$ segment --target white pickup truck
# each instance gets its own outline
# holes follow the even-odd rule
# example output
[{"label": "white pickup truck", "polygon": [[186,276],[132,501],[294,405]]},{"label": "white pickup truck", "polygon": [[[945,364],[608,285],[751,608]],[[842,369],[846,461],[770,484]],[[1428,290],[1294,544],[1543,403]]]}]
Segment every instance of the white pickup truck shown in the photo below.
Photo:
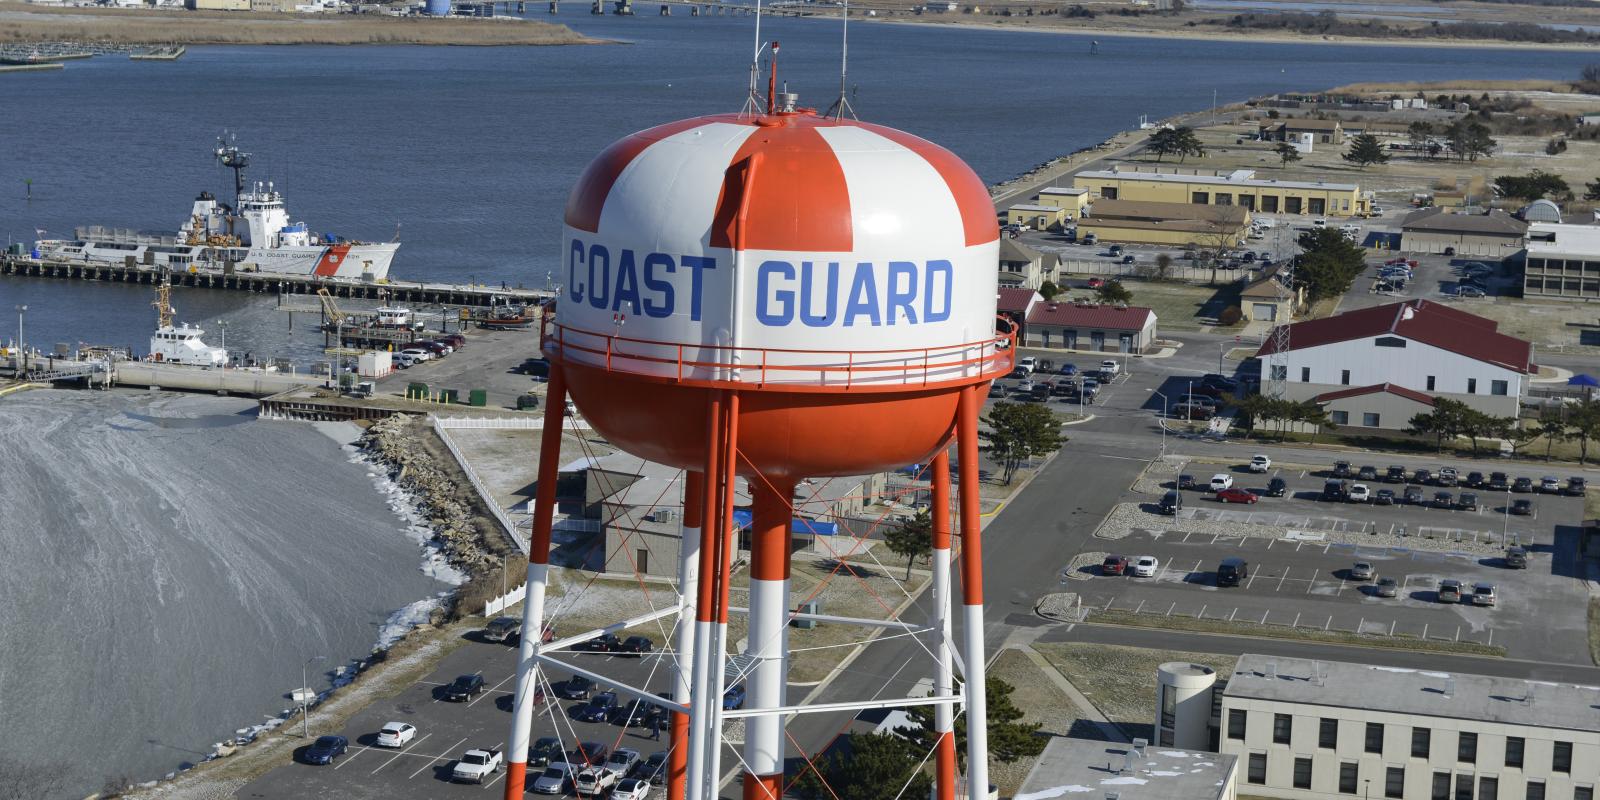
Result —
[{"label": "white pickup truck", "polygon": [[451,774],[452,781],[459,782],[482,783],[489,776],[499,771],[502,765],[502,752],[498,750],[473,749],[465,752],[455,765]]}]

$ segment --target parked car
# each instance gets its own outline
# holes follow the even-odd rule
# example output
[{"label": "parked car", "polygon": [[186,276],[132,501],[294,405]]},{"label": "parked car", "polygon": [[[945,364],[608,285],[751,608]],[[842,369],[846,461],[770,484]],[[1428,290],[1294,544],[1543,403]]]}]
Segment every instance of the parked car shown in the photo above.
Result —
[{"label": "parked car", "polygon": [[1171,410],[1170,418],[1194,421],[1203,421],[1208,420],[1215,416],[1215,411],[1212,407],[1205,405],[1179,404]]},{"label": "parked car", "polygon": [[1511,491],[1515,493],[1531,493],[1535,490],[1533,482],[1530,478],[1522,477],[1517,477],[1514,481],[1511,487]]},{"label": "parked car", "polygon": [[1190,474],[1179,474],[1177,481],[1177,488],[1187,490],[1198,490],[1194,475]]},{"label": "parked car", "polygon": [[988,392],[988,397],[993,398],[1004,398],[1007,392],[1005,386],[998,382],[994,382],[990,384]]},{"label": "parked car", "polygon": [[1398,484],[1405,483],[1406,471],[1403,466],[1388,466],[1383,480],[1385,483]]},{"label": "parked car", "polygon": [[458,782],[482,784],[491,775],[500,771],[503,766],[503,753],[499,749],[474,749],[466,750],[461,758],[454,763],[450,775],[451,782]]},{"label": "parked car", "polygon": [[1032,393],[1036,385],[1035,381],[1026,379],[1019,382],[1015,388],[1016,395],[1027,395]]},{"label": "parked car", "polygon": [[1454,579],[1445,579],[1440,582],[1437,592],[1437,600],[1442,603],[1458,603],[1462,601],[1463,591],[1462,581]]},{"label": "parked car", "polygon": [[657,704],[642,700],[634,700],[615,714],[612,720],[613,724],[629,727],[639,727],[647,729],[658,727],[664,710]]},{"label": "parked car", "polygon": [[1480,471],[1470,471],[1461,484],[1474,489],[1480,488],[1485,484],[1485,476]]},{"label": "parked car", "polygon": [[1123,247],[1118,244],[1114,244],[1109,247],[1108,252],[1110,256],[1120,256],[1123,252]]},{"label": "parked car", "polygon": [[399,748],[412,741],[415,737],[417,730],[413,725],[402,722],[389,722],[382,726],[375,740],[375,746]]},{"label": "parked car", "polygon": [[1100,366],[1100,370],[1102,374],[1109,376],[1114,376],[1120,373],[1120,366],[1119,362],[1113,359],[1102,360]]},{"label": "parked car", "polygon": [[1371,562],[1361,561],[1357,561],[1353,565],[1349,572],[1350,580],[1359,581],[1370,581],[1375,579],[1376,575],[1376,571],[1374,566]]},{"label": "parked car", "polygon": [[503,616],[496,618],[487,624],[482,633],[482,637],[485,641],[515,643],[519,637],[522,622],[521,617]]},{"label": "parked car", "polygon": [[1433,507],[1437,509],[1455,509],[1455,501],[1452,493],[1441,491],[1433,494]]},{"label": "parked car", "polygon": [[1459,473],[1454,467],[1444,467],[1440,469],[1436,480],[1439,486],[1448,487],[1453,487],[1457,485],[1459,481]]},{"label": "parked car", "polygon": [[335,735],[326,735],[317,738],[311,746],[306,749],[303,758],[306,763],[317,765],[329,765],[338,757],[346,754],[348,747],[347,737]]},{"label": "parked car", "polygon": [[1131,254],[1125,254],[1120,258],[1120,263],[1125,264],[1132,264],[1136,263],[1136,257]]},{"label": "parked car", "polygon": [[1231,488],[1233,484],[1233,480],[1232,476],[1225,473],[1219,473],[1213,475],[1209,483],[1210,491],[1216,492]]},{"label": "parked car", "polygon": [[618,779],[625,777],[631,772],[633,767],[640,761],[641,755],[638,751],[631,748],[616,748],[608,758],[603,766],[604,769],[610,772]]},{"label": "parked car", "polygon": [[1159,560],[1153,556],[1139,556],[1135,561],[1132,568],[1134,577],[1155,577],[1159,566]]},{"label": "parked car", "polygon": [[1113,554],[1106,557],[1103,561],[1100,570],[1102,575],[1109,576],[1122,576],[1126,574],[1131,560],[1126,556]]},{"label": "parked car", "polygon": [[1167,515],[1174,516],[1182,509],[1183,505],[1181,492],[1175,490],[1171,490],[1164,493],[1163,497],[1159,504],[1159,508],[1160,512]]},{"label": "parked car", "polygon": [[1229,488],[1216,492],[1215,499],[1222,503],[1236,503],[1253,504],[1257,502],[1259,498],[1253,493],[1241,488]]},{"label": "parked car", "polygon": [[1533,501],[1526,499],[1517,499],[1512,504],[1510,508],[1510,514],[1520,516],[1531,516],[1534,512]]},{"label": "parked car", "polygon": [[652,783],[657,782],[658,777],[666,767],[668,756],[667,751],[658,751],[636,765],[631,773],[631,777]]},{"label": "parked car", "polygon": [[1466,282],[1462,282],[1455,287],[1454,295],[1461,298],[1474,299],[1486,297],[1486,291],[1481,287]]},{"label": "parked car", "polygon": [[1476,494],[1472,492],[1461,492],[1458,498],[1456,507],[1460,510],[1473,511],[1478,510],[1478,498]]},{"label": "parked car", "polygon": [[1229,586],[1238,586],[1243,581],[1248,580],[1248,564],[1244,559],[1236,557],[1230,557],[1222,559],[1217,570],[1217,583],[1218,587]]},{"label": "parked car", "polygon": [[1064,363],[1059,370],[1059,374],[1065,376],[1073,376],[1079,374],[1079,369],[1075,364],[1069,363]]},{"label": "parked car", "polygon": [[1492,491],[1507,491],[1509,486],[1508,482],[1509,478],[1505,472],[1492,472],[1489,479],[1489,489]]},{"label": "parked car", "polygon": [[592,694],[595,688],[594,682],[584,676],[574,675],[563,683],[556,693],[560,698],[570,700],[581,700],[588,699]]},{"label": "parked car", "polygon": [[1364,481],[1374,481],[1378,480],[1378,474],[1375,466],[1367,465],[1363,465],[1358,468],[1356,475],[1356,479]]},{"label": "parked car", "polygon": [[610,795],[611,800],[646,800],[651,793],[652,785],[649,781],[635,778],[625,778],[617,783]]},{"label": "parked car", "polygon": [[1390,506],[1395,504],[1396,498],[1395,492],[1391,489],[1380,489],[1375,494],[1372,501],[1374,505],[1385,506]]},{"label": "parked car", "polygon": [[582,643],[576,648],[590,652],[597,652],[602,653],[615,652],[621,645],[620,639],[612,633],[603,633]]},{"label": "parked car", "polygon": [[404,356],[415,362],[425,362],[429,360],[433,357],[430,351],[421,347],[410,347],[401,350],[399,355]]},{"label": "parked car", "polygon": [[610,772],[599,767],[589,767],[579,772],[574,781],[574,791],[580,797],[601,797],[616,781],[616,776]]},{"label": "parked car", "polygon": [[1273,497],[1284,497],[1288,491],[1288,487],[1286,481],[1280,477],[1274,477],[1269,480],[1266,491],[1267,495]]},{"label": "parked car", "polygon": [[530,745],[527,764],[531,767],[544,767],[550,764],[553,758],[559,761],[563,753],[560,741],[557,737],[549,736],[540,738]]},{"label": "parked car", "polygon": [[1087,288],[1094,289],[1103,288],[1106,282],[1101,278],[1095,277],[1089,279],[1086,283]]},{"label": "parked car", "polygon": [[1504,563],[1507,568],[1514,569],[1524,569],[1528,568],[1528,552],[1523,546],[1513,546],[1508,548],[1504,557]]},{"label": "parked car", "polygon": [[576,770],[603,764],[609,755],[610,751],[609,747],[602,743],[589,741],[587,742],[580,742],[574,750],[568,751],[565,757],[568,764],[572,765]]},{"label": "parked car", "polygon": [[1399,589],[1399,585],[1396,579],[1389,577],[1385,577],[1378,580],[1375,585],[1374,590],[1375,595],[1382,598],[1394,598],[1398,597]]},{"label": "parked car", "polygon": [[1018,359],[1015,363],[1015,367],[1019,369],[1025,369],[1030,375],[1037,369],[1037,358],[1032,356],[1026,356]]},{"label": "parked car", "polygon": [[645,636],[635,635],[622,641],[615,651],[620,654],[638,657],[653,651],[654,645],[653,640]]},{"label": "parked car", "polygon": [[1497,592],[1494,584],[1486,582],[1479,582],[1474,584],[1471,599],[1473,605],[1482,606],[1495,606],[1497,602]]},{"label": "parked car", "polygon": [[1348,493],[1346,498],[1348,502],[1357,503],[1369,503],[1372,499],[1372,490],[1365,484],[1357,483],[1350,486]]},{"label": "parked car", "polygon": [[1253,456],[1248,466],[1250,471],[1256,473],[1265,473],[1272,467],[1272,461],[1269,456],[1262,454],[1258,454]]},{"label": "parked car", "polygon": [[547,765],[542,773],[534,779],[530,788],[533,793],[544,795],[562,795],[567,793],[572,784],[575,772],[568,762],[562,761]]},{"label": "parked car", "polygon": [[1541,478],[1539,489],[1540,493],[1555,494],[1562,493],[1563,487],[1559,479],[1555,476],[1545,476]]},{"label": "parked car", "polygon": [[485,680],[481,675],[475,674],[458,676],[444,691],[444,699],[453,702],[465,702],[482,693],[486,690]]},{"label": "parked car", "polygon": [[1427,469],[1417,469],[1414,473],[1411,482],[1418,485],[1427,485],[1431,483],[1433,477],[1431,471]]},{"label": "parked car", "polygon": [[1349,497],[1349,485],[1347,481],[1335,479],[1331,479],[1325,482],[1321,497],[1325,501],[1343,502]]},{"label": "parked car", "polygon": [[747,691],[745,685],[741,683],[727,688],[724,693],[722,701],[724,710],[733,710],[742,708],[746,698]]},{"label": "parked car", "polygon": [[1420,488],[1415,486],[1408,486],[1403,493],[1403,502],[1409,505],[1421,505],[1424,501],[1424,494]]},{"label": "parked car", "polygon": [[1346,479],[1354,477],[1349,461],[1336,461],[1331,472],[1332,477]]},{"label": "parked car", "polygon": [[1565,493],[1570,496],[1584,496],[1586,489],[1586,479],[1583,477],[1575,476],[1568,478]]},{"label": "parked car", "polygon": [[596,694],[585,702],[572,707],[569,711],[569,715],[572,719],[583,722],[608,722],[619,706],[616,693],[608,691]]}]

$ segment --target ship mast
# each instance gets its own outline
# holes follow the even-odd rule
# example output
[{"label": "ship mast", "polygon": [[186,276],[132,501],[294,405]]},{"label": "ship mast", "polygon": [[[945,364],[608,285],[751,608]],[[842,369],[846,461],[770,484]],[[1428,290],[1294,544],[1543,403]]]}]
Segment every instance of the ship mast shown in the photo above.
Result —
[{"label": "ship mast", "polygon": [[157,286],[157,299],[151,304],[158,312],[158,329],[172,327],[174,311],[170,303],[170,275],[163,274]]},{"label": "ship mast", "polygon": [[224,166],[233,170],[235,186],[235,202],[233,207],[236,211],[239,206],[240,197],[245,184],[244,171],[250,164],[251,155],[240,150],[234,141],[229,138],[218,136],[218,145],[214,152],[215,157]]}]

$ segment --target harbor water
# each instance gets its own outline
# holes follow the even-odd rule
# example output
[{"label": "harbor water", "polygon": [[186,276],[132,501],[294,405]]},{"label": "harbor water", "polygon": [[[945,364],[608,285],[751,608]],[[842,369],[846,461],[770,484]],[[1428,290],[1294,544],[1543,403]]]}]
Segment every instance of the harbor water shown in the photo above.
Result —
[{"label": "harbor water", "polygon": [[[212,398],[49,391],[0,398],[0,503],[9,511],[0,521],[0,608],[0,742],[10,760],[70,770],[65,781],[39,796],[80,797],[116,778],[150,779],[201,757],[215,743],[283,708],[307,657],[326,654],[334,665],[367,652],[395,613],[447,586],[421,569],[417,527],[396,514],[381,483],[335,441],[309,425],[255,421],[247,402]],[[409,279],[547,287],[561,282],[557,244],[568,187],[600,147],[633,130],[689,115],[736,111],[743,102],[754,30],[748,17],[594,17],[570,2],[556,19],[618,45],[532,48],[314,47],[193,47],[176,63],[97,57],[55,72],[4,77],[0,95],[16,113],[0,131],[0,236],[29,243],[40,234],[67,238],[76,224],[174,230],[201,189],[231,198],[230,176],[209,156],[217,134],[230,130],[255,157],[251,178],[275,182],[295,219],[343,237],[403,241],[392,274]],[[1133,126],[1141,114],[1154,119],[1267,93],[1372,80],[1573,78],[1591,55],[1559,51],[1105,38],[1092,56],[1087,36],[910,25],[854,24],[847,95],[861,117],[915,132],[950,148],[994,182]],[[148,287],[0,277],[0,341],[15,337],[13,305],[27,304],[23,336],[34,346],[84,342],[145,347],[155,319]],[[313,315],[298,315],[293,330],[270,296],[176,289],[177,318],[205,326],[209,342],[235,350],[316,360],[322,341]],[[838,95],[838,21],[769,18],[761,34],[783,42],[779,78],[807,104],[826,108]]]}]

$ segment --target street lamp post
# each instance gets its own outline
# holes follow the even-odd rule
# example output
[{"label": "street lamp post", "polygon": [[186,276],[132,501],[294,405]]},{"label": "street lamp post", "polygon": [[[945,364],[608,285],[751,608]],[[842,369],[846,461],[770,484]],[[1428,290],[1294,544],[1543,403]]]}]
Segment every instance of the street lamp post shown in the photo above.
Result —
[{"label": "street lamp post", "polygon": [[1226,376],[1226,372],[1224,368],[1224,352],[1228,342],[1224,341],[1219,343],[1218,370],[1218,374]]},{"label": "street lamp post", "polygon": [[1160,391],[1152,390],[1153,394],[1160,396],[1163,402],[1163,408],[1162,417],[1159,423],[1161,428],[1162,434],[1161,453],[1165,454],[1165,443],[1166,433],[1165,420],[1168,414],[1168,397]]},{"label": "street lamp post", "polygon": [[18,325],[17,348],[19,352],[18,360],[18,364],[23,374],[27,373],[26,356],[26,349],[23,342],[23,322],[24,314],[27,310],[28,306],[24,304],[20,304],[15,307],[18,315]]},{"label": "street lamp post", "polygon": [[224,352],[225,356],[224,368],[226,368],[230,359],[226,355],[226,334],[227,322],[224,320],[219,320],[219,325],[221,334],[220,347]]},{"label": "street lamp post", "polygon": [[325,660],[326,656],[317,655],[310,658],[302,665],[302,681],[299,693],[301,702],[302,718],[302,738],[309,739],[309,724],[308,709],[309,693],[307,669],[310,663],[320,660]]}]

